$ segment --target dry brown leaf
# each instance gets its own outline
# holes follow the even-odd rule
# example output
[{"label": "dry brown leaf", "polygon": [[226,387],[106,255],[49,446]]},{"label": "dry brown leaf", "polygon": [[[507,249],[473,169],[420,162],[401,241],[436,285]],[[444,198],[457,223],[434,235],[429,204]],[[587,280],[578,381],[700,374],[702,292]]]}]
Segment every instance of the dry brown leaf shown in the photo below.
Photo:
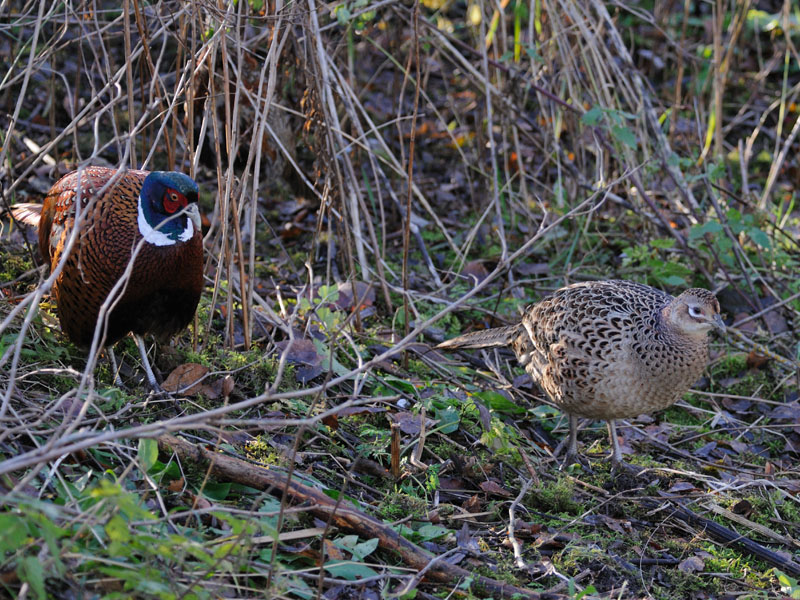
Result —
[{"label": "dry brown leaf", "polygon": [[511,497],[513,495],[511,493],[496,482],[492,480],[488,480],[481,483],[480,487],[483,491],[487,493],[499,495],[507,497]]},{"label": "dry brown leaf", "polygon": [[209,369],[202,365],[195,363],[185,363],[175,368],[169,375],[162,385],[164,390],[170,392],[176,392],[180,391],[187,395],[195,395],[201,392],[202,384],[198,382],[208,373]]}]

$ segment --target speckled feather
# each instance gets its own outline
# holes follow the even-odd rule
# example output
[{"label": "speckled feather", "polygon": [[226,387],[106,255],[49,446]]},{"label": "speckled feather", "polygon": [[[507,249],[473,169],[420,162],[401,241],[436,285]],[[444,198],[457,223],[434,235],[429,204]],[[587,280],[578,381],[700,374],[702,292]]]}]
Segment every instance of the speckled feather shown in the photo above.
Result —
[{"label": "speckled feather", "polygon": [[[86,346],[91,344],[101,305],[129,263],[133,250],[142,238],[137,225],[137,201],[147,172],[131,170],[120,177],[113,187],[100,196],[99,192],[115,173],[115,169],[88,167],[79,172],[70,173],[58,181],[48,193],[44,201],[39,227],[39,249],[53,270],[57,267],[75,221],[74,203],[80,194],[82,208],[86,211],[78,238],[53,286],[62,329],[74,343]],[[170,246],[155,246],[145,243],[137,255],[127,287],[109,317],[106,344],[112,344],[130,331],[139,334],[149,333],[164,339],[186,327],[194,314],[202,289],[202,235],[196,230],[190,240]]]},{"label": "speckled feather", "polygon": [[609,420],[632,417],[666,408],[679,399],[700,376],[708,361],[708,327],[684,332],[669,319],[670,311],[676,311],[675,318],[688,319],[687,306],[687,300],[706,307],[719,325],[719,304],[711,291],[695,288],[687,290],[677,298],[645,285],[626,281],[582,282],[565,287],[526,309],[521,322],[512,326],[467,334],[444,342],[441,348],[472,348],[509,345],[520,362],[556,405],[572,415]]}]

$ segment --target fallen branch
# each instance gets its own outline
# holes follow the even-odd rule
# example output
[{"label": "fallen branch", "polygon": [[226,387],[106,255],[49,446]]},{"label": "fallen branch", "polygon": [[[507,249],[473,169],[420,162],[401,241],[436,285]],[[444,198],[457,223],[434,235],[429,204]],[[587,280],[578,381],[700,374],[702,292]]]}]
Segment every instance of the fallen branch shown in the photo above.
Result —
[{"label": "fallen branch", "polygon": [[232,481],[276,494],[287,493],[293,503],[308,503],[308,511],[321,519],[330,519],[333,525],[356,533],[366,539],[377,538],[381,548],[397,553],[406,565],[418,570],[427,569],[425,579],[439,583],[456,584],[471,578],[473,591],[479,595],[487,595],[493,598],[525,598],[535,600],[564,600],[565,595],[549,593],[538,593],[475,574],[461,567],[437,561],[437,557],[403,537],[384,523],[361,511],[345,500],[338,503],[318,489],[308,486],[288,477],[285,472],[276,468],[257,466],[247,462],[186,441],[173,435],[166,434],[159,437],[158,442],[161,450],[175,453],[180,459],[210,464],[210,473],[218,478]]},{"label": "fallen branch", "polygon": [[[749,538],[711,520],[707,519],[688,509],[672,502],[666,510],[670,510],[670,515],[693,526],[698,527],[716,541],[726,545],[736,544],[740,550],[769,564],[794,577],[800,577],[800,564],[793,561],[771,550]],[[651,509],[656,509],[659,505],[654,502],[645,500],[644,505]]]}]

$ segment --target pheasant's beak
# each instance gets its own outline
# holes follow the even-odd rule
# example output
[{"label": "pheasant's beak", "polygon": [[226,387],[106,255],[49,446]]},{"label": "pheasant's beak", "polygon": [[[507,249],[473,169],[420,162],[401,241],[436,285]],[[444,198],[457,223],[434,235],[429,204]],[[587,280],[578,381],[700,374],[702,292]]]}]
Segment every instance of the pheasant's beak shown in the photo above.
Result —
[{"label": "pheasant's beak", "polygon": [[192,221],[197,231],[201,231],[201,218],[198,207],[196,203],[191,203],[184,208],[185,215]]},{"label": "pheasant's beak", "polygon": [[713,318],[712,324],[714,328],[719,332],[717,333],[724,334],[726,331],[726,326],[720,314],[715,314]]}]

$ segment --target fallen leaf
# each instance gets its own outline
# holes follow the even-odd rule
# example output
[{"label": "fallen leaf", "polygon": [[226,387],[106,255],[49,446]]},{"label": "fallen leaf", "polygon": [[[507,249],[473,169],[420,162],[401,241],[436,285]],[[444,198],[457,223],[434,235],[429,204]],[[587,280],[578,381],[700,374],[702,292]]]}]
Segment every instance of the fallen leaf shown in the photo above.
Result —
[{"label": "fallen leaf", "polygon": [[185,482],[183,477],[177,479],[171,480],[167,486],[168,491],[175,493],[181,492],[183,490]]},{"label": "fallen leaf", "polygon": [[677,569],[690,574],[695,572],[700,571],[704,568],[704,561],[700,557],[696,556],[691,556],[680,562]]},{"label": "fallen leaf", "polygon": [[691,491],[698,491],[696,487],[691,483],[683,481],[678,481],[670,488],[669,488],[668,492],[675,493]]},{"label": "fallen leaf", "polygon": [[164,390],[170,392],[179,392],[188,396],[197,395],[203,391],[203,386],[201,380],[208,374],[209,370],[207,367],[196,363],[185,363],[177,367],[171,372],[162,385]]},{"label": "fallen leaf", "polygon": [[488,271],[481,261],[469,261],[464,267],[460,274],[466,277],[472,277],[476,283],[479,283],[488,277]]},{"label": "fallen leaf", "polygon": [[743,499],[738,502],[732,507],[732,512],[736,514],[747,516],[753,511],[753,506],[747,499]]},{"label": "fallen leaf", "polygon": [[485,492],[490,494],[494,494],[507,497],[511,497],[513,494],[501,486],[496,482],[492,480],[483,481],[480,485],[480,488]]}]

